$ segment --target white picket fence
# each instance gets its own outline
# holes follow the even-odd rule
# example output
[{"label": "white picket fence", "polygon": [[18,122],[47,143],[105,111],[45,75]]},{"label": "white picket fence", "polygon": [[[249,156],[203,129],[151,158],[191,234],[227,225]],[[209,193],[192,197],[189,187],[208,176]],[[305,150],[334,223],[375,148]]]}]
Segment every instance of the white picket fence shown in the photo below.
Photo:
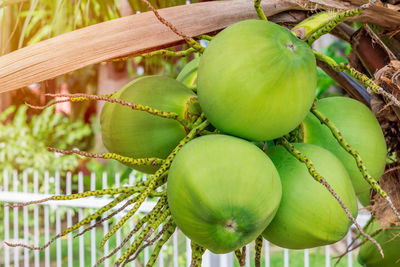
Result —
[{"label": "white picket fence", "polygon": [[[0,202],[5,202],[0,208],[0,218],[3,212],[4,221],[3,234],[0,230],[0,266],[33,266],[55,266],[59,267],[64,266],[72,267],[78,265],[74,259],[79,259],[79,266],[93,266],[103,254],[98,254],[96,239],[96,232],[108,233],[109,227],[109,221],[102,222],[102,227],[93,228],[85,235],[79,236],[79,253],[73,250],[73,233],[68,234],[66,240],[58,239],[42,253],[36,250],[32,251],[25,248],[11,248],[5,245],[1,240],[9,241],[13,243],[24,243],[36,246],[42,245],[48,242],[52,236],[61,232],[63,228],[71,226],[74,218],[73,212],[77,210],[77,216],[79,220],[84,219],[84,210],[88,209],[92,212],[110,202],[110,198],[89,197],[84,199],[65,201],[51,201],[33,206],[29,211],[28,207],[22,207],[23,221],[19,219],[19,208],[10,209],[5,203],[17,203],[46,198],[50,196],[49,191],[60,195],[60,180],[65,179],[65,192],[70,195],[72,186],[72,175],[68,172],[64,178],[57,172],[51,175],[47,172],[41,178],[37,172],[25,172],[20,175],[15,171],[11,173],[4,171],[2,177],[2,185],[0,189]],[[175,232],[168,244],[172,248],[171,257],[165,257],[165,248],[161,251],[158,261],[158,266],[189,266],[191,257],[190,242],[181,232]],[[232,253],[221,255],[215,255],[207,251],[204,256],[202,266],[211,267],[229,267],[234,266],[234,257]],[[271,266],[271,251],[272,247],[268,242],[264,242],[263,258],[266,267]],[[325,246],[325,266],[331,266],[331,253],[330,246]],[[283,248],[283,266],[288,267],[290,254],[289,250]],[[155,203],[151,202],[145,202],[139,211],[145,213],[151,210]],[[83,176],[80,172],[78,176],[78,192],[84,192]],[[96,190],[96,176],[93,172],[90,177],[90,190]],[[310,267],[309,250],[304,250],[304,266]],[[142,257],[145,263],[149,258],[152,249],[146,248],[143,252]],[[104,172],[101,178],[102,188],[107,188],[108,175]],[[117,247],[121,242],[121,229],[116,233],[115,244]],[[347,256],[347,266],[353,266],[353,256],[351,252]],[[104,256],[110,252],[109,241],[103,248]],[[135,178],[133,172],[129,177],[129,184],[133,186]],[[120,177],[117,173],[114,180],[116,186],[120,186]],[[66,209],[66,215],[63,221],[59,209]],[[250,253],[247,253],[246,267],[250,267]],[[56,251],[56,259],[51,259],[50,251]],[[134,218],[129,221],[130,229],[134,228]],[[55,216],[55,225],[50,225],[50,218]],[[103,266],[109,266],[113,263],[106,259]],[[185,245],[179,247],[179,240],[185,240]],[[90,239],[90,246],[85,245],[84,239]],[[369,218],[358,218],[362,224]],[[348,244],[351,240],[350,232],[346,238]],[[33,227],[29,223],[29,219],[33,217]],[[67,248],[62,249],[62,244],[67,242]],[[247,252],[254,248],[248,245]],[[134,261],[130,266],[138,266]],[[120,219],[123,213],[118,215]],[[121,256],[119,251],[117,257]],[[39,217],[40,213],[44,217]]]}]

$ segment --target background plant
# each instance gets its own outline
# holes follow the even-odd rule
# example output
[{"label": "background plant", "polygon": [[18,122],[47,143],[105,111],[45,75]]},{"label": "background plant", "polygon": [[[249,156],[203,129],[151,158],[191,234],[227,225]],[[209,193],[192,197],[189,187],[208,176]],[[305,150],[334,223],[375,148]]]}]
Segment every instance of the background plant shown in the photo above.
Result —
[{"label": "background plant", "polygon": [[45,171],[58,171],[62,172],[74,170],[79,165],[79,160],[76,156],[61,155],[48,151],[46,147],[62,147],[66,149],[79,148],[83,148],[87,147],[87,139],[91,134],[91,128],[80,120],[72,121],[61,113],[54,113],[54,108],[50,108],[37,115],[33,115],[31,119],[28,119],[27,112],[28,107],[24,105],[17,108],[13,105],[0,114],[0,170],[16,170],[20,172],[31,169],[35,170],[41,173]]}]

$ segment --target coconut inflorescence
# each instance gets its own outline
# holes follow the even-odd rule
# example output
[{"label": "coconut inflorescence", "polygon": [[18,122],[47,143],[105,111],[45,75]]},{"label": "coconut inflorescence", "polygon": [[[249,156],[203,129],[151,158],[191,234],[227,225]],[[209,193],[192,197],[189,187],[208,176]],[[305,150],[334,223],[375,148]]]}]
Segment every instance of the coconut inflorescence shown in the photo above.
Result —
[{"label": "coconut inflorescence", "polygon": [[[263,236],[268,240],[281,247],[295,249],[300,249],[311,248],[328,244],[334,243],[342,239],[347,233],[349,228],[352,223],[348,218],[346,214],[336,201],[324,187],[320,184],[315,182],[308,171],[305,165],[300,162],[295,158],[282,146],[274,146],[266,151],[267,155],[271,158],[279,173],[282,184],[282,200],[276,215],[271,223],[263,232]],[[331,153],[321,147],[309,144],[294,144],[295,148],[301,151],[314,163],[315,167],[341,198],[354,217],[357,217],[358,210],[356,197],[347,172],[342,163]]]},{"label": "coconut inflorescence", "polygon": [[[379,180],[385,169],[387,151],[385,139],[383,135],[382,130],[374,114],[362,103],[350,98],[342,97],[329,97],[316,102],[317,109],[326,115],[340,130],[343,137],[360,155],[369,173],[375,180]],[[364,179],[358,168],[357,163],[352,156],[343,149],[326,126],[321,124],[319,120],[310,112],[302,123],[303,138],[304,142],[320,146],[334,153],[338,159],[340,159],[349,174],[356,193],[361,203],[365,206],[369,206],[370,190],[370,186]]]},{"label": "coconut inflorescence", "polygon": [[[107,101],[101,113],[102,136],[104,145],[115,158],[124,157],[128,166],[151,175],[149,180],[122,190],[94,191],[88,195],[120,194],[114,202],[90,217],[87,222],[96,219],[124,199],[135,206],[115,224],[102,242],[102,245],[136,212],[148,196],[158,199],[155,208],[138,222],[131,235],[137,232],[136,239],[117,260],[117,265],[133,261],[146,246],[157,243],[147,266],[154,264],[162,247],[178,226],[192,241],[192,266],[200,266],[202,253],[207,249],[215,253],[227,253],[233,251],[238,258],[244,258],[246,252],[238,249],[256,239],[257,257],[261,255],[262,237],[279,246],[296,249],[308,248],[335,243],[345,236],[358,213],[356,195],[364,205],[369,205],[369,195],[371,186],[382,196],[386,196],[377,183],[385,168],[386,146],[381,129],[373,114],[362,104],[346,97],[331,97],[315,102],[316,78],[316,59],[310,46],[284,27],[264,20],[245,20],[229,26],[214,37],[201,55],[186,65],[176,79],[160,76],[150,76],[139,78],[128,84],[111,96],[70,98],[71,101],[98,99]],[[312,19],[301,25],[313,39],[313,33],[320,34],[319,26],[315,28]],[[286,139],[293,137],[300,142],[292,144]],[[330,119],[321,120],[315,110]],[[193,51],[203,51],[194,44]],[[334,12],[333,17],[345,15]],[[374,241],[360,229],[361,234]],[[366,183],[370,176],[375,181]],[[369,261],[360,254],[363,262]],[[76,198],[87,196],[78,194]],[[256,259],[257,267],[261,261]]]},{"label": "coconut inflorescence", "polygon": [[[202,55],[185,66],[176,81],[163,77],[142,78],[125,87],[113,97],[177,113],[192,126],[186,128],[177,121],[129,110],[116,104],[107,103],[102,114],[103,137],[105,145],[111,151],[133,157],[158,157],[171,159],[167,179],[167,204],[174,222],[193,242],[194,260],[201,258],[202,248],[208,249],[215,253],[225,253],[238,250],[261,235],[278,246],[295,249],[309,248],[335,243],[344,237],[358,212],[356,195],[366,204],[370,186],[364,181],[357,168],[354,158],[342,148],[330,131],[309,111],[313,104],[316,86],[316,69],[315,58],[309,46],[283,27],[267,21],[247,20],[228,27],[213,38]],[[358,150],[372,176],[377,180],[383,172],[386,148],[380,128],[373,114],[357,101],[342,97],[319,100],[315,106],[335,123],[347,141]],[[274,141],[292,132],[299,132],[301,143],[291,145],[302,153],[303,162],[294,156],[292,151]],[[199,118],[200,112],[214,127],[204,126],[202,134],[199,130],[168,156],[181,139],[191,130],[194,122],[192,118]],[[159,166],[140,166],[136,169],[154,173]],[[320,176],[331,188],[331,193],[319,182]],[[312,163],[315,169],[311,171],[305,162]],[[372,136],[375,141],[365,145]],[[267,143],[270,147],[264,152]]]}]

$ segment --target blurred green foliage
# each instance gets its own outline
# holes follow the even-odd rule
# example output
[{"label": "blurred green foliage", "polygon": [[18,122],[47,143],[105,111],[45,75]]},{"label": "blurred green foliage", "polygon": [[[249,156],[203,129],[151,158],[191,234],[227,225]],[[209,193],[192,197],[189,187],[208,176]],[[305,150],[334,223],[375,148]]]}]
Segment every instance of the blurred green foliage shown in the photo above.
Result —
[{"label": "blurred green foliage", "polygon": [[47,108],[40,115],[33,115],[29,120],[27,114],[27,106],[23,105],[17,109],[14,105],[10,107],[0,114],[0,170],[16,170],[20,172],[31,169],[38,170],[41,174],[45,171],[60,171],[62,172],[74,170],[78,165],[79,161],[77,157],[73,155],[61,155],[47,150],[47,147],[55,147],[59,149],[68,149],[86,147],[85,138],[91,135],[91,131],[90,127],[80,120],[71,121],[61,113],[54,113],[54,107]]},{"label": "blurred green foliage", "polygon": [[[58,35],[91,25],[121,17],[121,0],[106,0],[102,1],[92,0],[77,0],[73,1],[55,0],[34,0],[30,1],[24,0],[16,0],[14,1],[0,1],[0,24],[7,23],[10,27],[9,32],[11,32],[9,38],[6,38],[7,44],[3,43],[3,48],[8,45],[11,51]],[[148,0],[156,9],[185,4],[187,0]],[[148,7],[140,0],[128,0],[132,13],[148,11]],[[199,1],[192,0],[191,4]]]}]

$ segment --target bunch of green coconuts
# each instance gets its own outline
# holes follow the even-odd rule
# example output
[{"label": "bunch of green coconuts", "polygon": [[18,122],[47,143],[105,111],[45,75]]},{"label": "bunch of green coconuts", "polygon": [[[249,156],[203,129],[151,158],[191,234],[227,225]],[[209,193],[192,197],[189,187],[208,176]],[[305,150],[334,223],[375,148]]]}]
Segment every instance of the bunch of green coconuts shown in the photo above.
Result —
[{"label": "bunch of green coconuts", "polygon": [[[245,20],[230,26],[215,36],[206,48],[202,56],[188,63],[176,80],[161,76],[150,76],[139,78],[128,84],[111,97],[148,106],[162,111],[175,113],[185,120],[185,125],[173,119],[162,118],[113,103],[106,103],[101,115],[103,143],[110,152],[133,158],[147,158],[154,157],[165,159],[191,129],[194,122],[203,114],[211,125],[179,150],[168,171],[167,186],[167,202],[175,223],[193,242],[215,253],[227,253],[238,249],[262,235],[266,239],[281,247],[293,249],[311,248],[337,242],[345,236],[351,224],[345,212],[336,200],[324,187],[313,179],[306,166],[275,140],[296,131],[299,142],[291,144],[314,163],[316,169],[332,187],[355,218],[358,212],[357,197],[364,206],[369,204],[370,186],[363,178],[353,157],[343,149],[327,127],[309,111],[314,102],[316,86],[316,60],[310,47],[285,28],[273,23],[260,20]],[[386,145],[382,131],[373,113],[360,102],[346,97],[329,97],[315,102],[316,108],[330,119],[339,129],[346,140],[360,155],[371,176],[377,181],[385,169]],[[138,166],[130,166],[145,173],[155,173],[160,165]]]}]

